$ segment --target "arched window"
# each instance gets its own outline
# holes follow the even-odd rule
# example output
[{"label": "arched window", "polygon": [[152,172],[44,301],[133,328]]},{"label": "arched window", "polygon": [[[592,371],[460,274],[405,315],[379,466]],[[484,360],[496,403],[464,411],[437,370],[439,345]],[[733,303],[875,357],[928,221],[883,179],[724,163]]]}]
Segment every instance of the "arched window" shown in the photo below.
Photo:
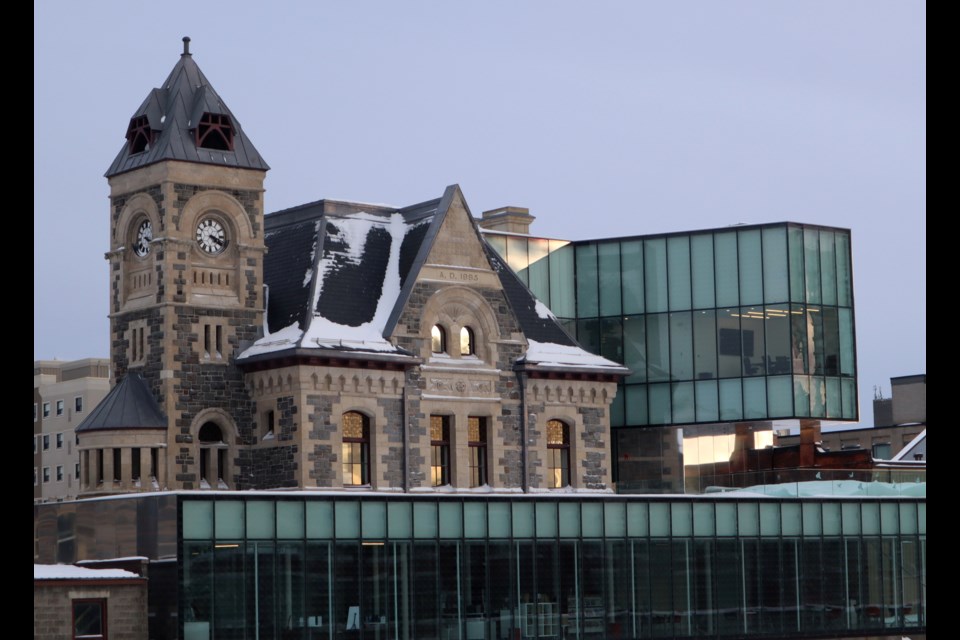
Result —
[{"label": "arched window", "polygon": [[431,332],[431,349],[433,353],[446,353],[446,331],[439,325],[433,325]]},{"label": "arched window", "polygon": [[343,413],[342,419],[343,439],[342,452],[343,480],[344,486],[353,486],[366,485],[370,483],[369,468],[369,418],[363,414],[355,411]]},{"label": "arched window", "polygon": [[450,484],[450,416],[440,415],[430,415],[431,441],[431,485],[436,487]]},{"label": "arched window", "polygon": [[200,488],[223,488],[227,486],[225,480],[226,476],[227,456],[228,448],[222,434],[221,428],[215,422],[206,422],[201,427],[198,433],[200,469]]},{"label": "arched window", "polygon": [[548,488],[561,488],[570,485],[570,450],[569,429],[568,425],[558,420],[548,420],[547,425],[548,471]]},{"label": "arched window", "polygon": [[460,355],[475,355],[475,344],[474,333],[471,328],[465,326],[460,329]]}]

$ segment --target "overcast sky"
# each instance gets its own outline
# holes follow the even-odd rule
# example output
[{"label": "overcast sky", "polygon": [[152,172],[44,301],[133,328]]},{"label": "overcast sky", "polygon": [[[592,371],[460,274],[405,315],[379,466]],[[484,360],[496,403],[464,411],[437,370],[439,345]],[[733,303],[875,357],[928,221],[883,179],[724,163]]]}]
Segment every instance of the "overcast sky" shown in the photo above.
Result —
[{"label": "overcast sky", "polygon": [[916,0],[670,1],[284,2],[166,2],[151,5],[112,0],[42,0],[35,2],[34,359],[109,357],[108,302],[108,185],[103,175],[121,147],[130,117],[152,88],[159,86],[180,57],[183,36],[191,36],[191,54],[269,165],[265,201],[268,212],[327,197],[401,206],[439,197],[448,184],[459,183],[473,214],[506,205],[529,207],[536,219],[531,232],[566,240],[683,231],[736,224],[791,221],[849,228],[852,232],[861,421],[871,425],[874,386],[889,398],[891,377],[926,373],[925,4]]}]

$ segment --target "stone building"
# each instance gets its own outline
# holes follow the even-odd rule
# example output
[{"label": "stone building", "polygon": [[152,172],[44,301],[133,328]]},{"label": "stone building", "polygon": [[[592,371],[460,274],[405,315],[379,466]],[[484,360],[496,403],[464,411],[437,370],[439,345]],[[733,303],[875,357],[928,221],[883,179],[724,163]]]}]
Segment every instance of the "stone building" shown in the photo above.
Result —
[{"label": "stone building", "polygon": [[109,360],[102,358],[87,358],[73,361],[47,360],[34,361],[34,501],[69,500],[77,497],[79,490],[79,456],[76,444],[75,428],[86,418],[110,390]]},{"label": "stone building", "polygon": [[[560,489],[610,490],[609,407],[626,367],[585,351],[486,244],[458,186],[447,187],[440,198],[398,209],[326,199],[264,216],[263,183],[268,168],[236,119],[193,61],[186,38],[183,53],[161,88],[152,90],[128,123],[127,140],[107,172],[110,188],[111,361],[115,387],[79,429],[83,496],[162,489],[360,488],[409,491],[425,489],[503,491]],[[490,226],[516,225],[517,212],[488,219]]]}]

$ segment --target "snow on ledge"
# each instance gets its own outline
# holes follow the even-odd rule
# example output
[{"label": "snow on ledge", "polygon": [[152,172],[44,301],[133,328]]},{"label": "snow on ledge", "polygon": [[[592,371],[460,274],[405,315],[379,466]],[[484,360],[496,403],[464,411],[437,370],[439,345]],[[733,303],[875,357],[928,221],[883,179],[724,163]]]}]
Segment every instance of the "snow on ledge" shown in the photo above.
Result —
[{"label": "snow on ledge", "polygon": [[34,580],[68,579],[106,579],[129,578],[140,578],[137,574],[129,571],[117,569],[91,569],[69,565],[50,565],[34,564]]},{"label": "snow on ledge", "polygon": [[543,343],[528,339],[528,350],[521,360],[530,364],[534,364],[543,366],[572,367],[603,368],[625,370],[624,366],[620,364],[599,356],[590,353],[579,347],[563,345],[552,343]]}]

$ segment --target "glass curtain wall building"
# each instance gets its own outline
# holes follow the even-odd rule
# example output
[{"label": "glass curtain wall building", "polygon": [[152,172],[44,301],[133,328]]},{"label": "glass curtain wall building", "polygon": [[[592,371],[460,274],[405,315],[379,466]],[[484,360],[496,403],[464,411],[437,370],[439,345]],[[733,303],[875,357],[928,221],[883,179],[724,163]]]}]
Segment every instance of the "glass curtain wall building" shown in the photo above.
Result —
[{"label": "glass curtain wall building", "polygon": [[918,484],[886,497],[630,496],[403,496],[251,492],[175,493],[123,496],[35,506],[35,542],[40,562],[74,562],[79,558],[142,556],[150,558],[150,637],[238,639],[476,640],[602,638],[749,638],[894,636],[923,634],[926,628],[926,500]]},{"label": "glass curtain wall building", "polygon": [[[613,442],[619,450],[615,479],[662,478],[662,489],[676,488],[667,469],[636,471],[646,458],[652,466],[682,448],[682,433],[640,432],[630,428],[803,419],[858,420],[850,230],[792,223],[778,223],[663,235],[572,242],[485,231],[485,237],[538,298],[546,304],[586,349],[628,366],[633,373],[623,381],[611,409],[611,427],[621,430]],[[644,489],[657,489],[656,482],[647,482]]]}]

